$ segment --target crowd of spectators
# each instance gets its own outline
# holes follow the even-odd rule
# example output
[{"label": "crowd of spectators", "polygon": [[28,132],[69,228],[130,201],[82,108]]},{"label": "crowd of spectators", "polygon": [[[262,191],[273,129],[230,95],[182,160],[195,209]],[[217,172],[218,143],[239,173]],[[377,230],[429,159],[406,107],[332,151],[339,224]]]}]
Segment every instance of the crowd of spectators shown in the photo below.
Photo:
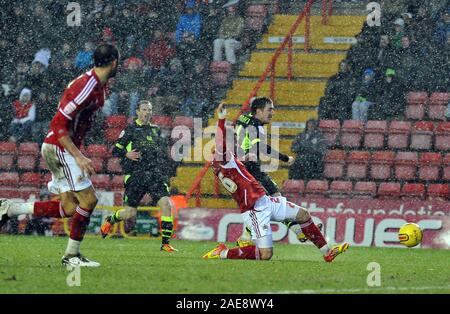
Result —
[{"label": "crowd of spectators", "polygon": [[[240,47],[240,36],[243,32],[243,16],[245,12],[245,1],[220,0],[216,1],[174,0],[128,1],[85,0],[77,1],[81,9],[81,26],[72,26],[66,21],[74,11],[62,0],[21,1],[20,5],[11,5],[5,0],[0,0],[2,7],[0,14],[0,102],[3,114],[0,120],[0,140],[42,142],[63,91],[70,81],[93,66],[92,55],[96,45],[103,42],[116,44],[121,54],[121,65],[117,77],[108,87],[107,97],[101,116],[120,114],[134,117],[137,102],[142,99],[152,100],[155,115],[185,115],[207,119],[213,112],[217,87],[211,83],[210,63],[214,60],[222,60],[220,49],[225,48],[226,60],[233,64],[237,61],[235,53]],[[91,140],[95,142],[102,142],[103,118],[99,117],[97,127],[93,130]]]},{"label": "crowd of spectators", "polygon": [[355,43],[348,52],[345,60],[341,64],[339,72],[328,81],[324,97],[320,100],[319,111],[319,118],[324,119],[383,120],[402,119],[405,106],[405,94],[409,91],[444,92],[450,91],[450,79],[448,75],[450,68],[450,0],[428,0],[424,1],[414,0],[395,0],[391,1],[378,1],[381,5],[381,25],[371,27],[366,22]]}]

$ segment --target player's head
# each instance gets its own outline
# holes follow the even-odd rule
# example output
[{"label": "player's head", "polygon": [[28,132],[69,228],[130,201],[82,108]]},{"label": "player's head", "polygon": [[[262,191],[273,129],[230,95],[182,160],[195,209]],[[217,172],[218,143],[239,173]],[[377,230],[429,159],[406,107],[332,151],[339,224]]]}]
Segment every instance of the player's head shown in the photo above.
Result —
[{"label": "player's head", "polygon": [[117,71],[119,60],[119,53],[116,47],[110,44],[101,44],[95,49],[94,56],[94,63],[95,67],[102,68],[106,68],[110,70],[109,77],[114,77]]},{"label": "player's head", "polygon": [[271,120],[273,116],[273,111],[274,107],[273,102],[270,98],[266,97],[256,97],[251,100],[250,105],[251,111],[255,118],[261,121],[263,124],[270,123]]},{"label": "player's head", "polygon": [[152,118],[152,105],[150,101],[146,100],[142,100],[138,103],[136,111],[138,119],[144,124],[148,124],[150,121],[151,116]]}]

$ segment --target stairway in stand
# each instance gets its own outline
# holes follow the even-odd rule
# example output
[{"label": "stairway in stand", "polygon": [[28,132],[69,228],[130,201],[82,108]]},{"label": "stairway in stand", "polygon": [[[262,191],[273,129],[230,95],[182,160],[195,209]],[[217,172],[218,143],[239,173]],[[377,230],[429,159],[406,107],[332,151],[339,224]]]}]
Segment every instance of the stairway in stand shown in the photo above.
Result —
[{"label": "stairway in stand", "polygon": [[[328,25],[322,25],[320,16],[311,16],[310,49],[309,53],[304,52],[304,19],[293,36],[293,51],[292,80],[287,80],[287,53],[281,55],[276,65],[275,113],[271,126],[279,126],[279,148],[281,152],[292,154],[290,149],[292,141],[297,134],[303,130],[306,120],[317,117],[317,109],[321,97],[323,96],[328,78],[337,73],[340,61],[344,59],[347,51],[355,41],[355,36],[359,33],[366,18],[365,16],[342,16],[330,16]],[[285,36],[296,19],[296,15],[274,15],[271,24],[247,62],[239,72],[239,76],[233,81],[232,86],[227,92],[224,102],[228,105],[229,119],[234,119],[238,113],[240,108],[247,98]],[[212,172],[208,171],[203,180],[201,186],[203,207],[220,208],[235,208],[236,204],[221,187],[221,198],[213,198],[214,186],[214,180]],[[203,166],[204,162],[186,162],[185,166],[177,168],[177,177],[172,178],[172,186],[178,188],[180,192],[186,193],[196,176]],[[281,188],[284,180],[288,178],[288,168],[282,162],[280,167],[277,171],[269,173]],[[270,96],[270,83],[269,78],[257,94],[260,96]],[[216,118],[209,120],[207,130],[215,130]],[[195,142],[202,147],[209,141],[200,139]],[[195,206],[193,197],[188,204]]]}]

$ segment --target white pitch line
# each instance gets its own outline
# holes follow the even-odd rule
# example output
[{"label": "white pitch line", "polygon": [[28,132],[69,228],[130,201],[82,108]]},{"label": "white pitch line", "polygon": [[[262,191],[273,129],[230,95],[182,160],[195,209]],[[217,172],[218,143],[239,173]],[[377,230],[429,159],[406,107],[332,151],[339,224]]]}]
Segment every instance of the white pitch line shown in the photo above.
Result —
[{"label": "white pitch line", "polygon": [[434,286],[412,287],[395,287],[391,286],[385,287],[361,288],[337,289],[316,289],[294,290],[279,291],[257,292],[263,294],[307,294],[330,293],[349,293],[370,292],[374,292],[386,290],[391,291],[415,291],[438,290],[450,290],[450,285],[448,286]]}]

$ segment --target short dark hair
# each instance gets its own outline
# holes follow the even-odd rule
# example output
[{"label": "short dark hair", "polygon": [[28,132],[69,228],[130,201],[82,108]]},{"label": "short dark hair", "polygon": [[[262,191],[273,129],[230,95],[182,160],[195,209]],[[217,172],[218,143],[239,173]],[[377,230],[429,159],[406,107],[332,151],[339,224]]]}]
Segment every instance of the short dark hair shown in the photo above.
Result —
[{"label": "short dark hair", "polygon": [[137,105],[137,109],[140,110],[142,105],[146,104],[150,104],[148,105],[152,106],[152,103],[148,100],[143,100],[139,101]]},{"label": "short dark hair", "polygon": [[94,65],[97,67],[103,67],[109,65],[112,61],[120,59],[119,58],[119,53],[116,47],[110,44],[101,44],[95,49],[94,56]]},{"label": "short dark hair", "polygon": [[252,99],[250,103],[251,112],[254,114],[256,113],[257,109],[264,109],[267,104],[272,104],[273,102],[270,98],[266,97],[256,97]]}]

